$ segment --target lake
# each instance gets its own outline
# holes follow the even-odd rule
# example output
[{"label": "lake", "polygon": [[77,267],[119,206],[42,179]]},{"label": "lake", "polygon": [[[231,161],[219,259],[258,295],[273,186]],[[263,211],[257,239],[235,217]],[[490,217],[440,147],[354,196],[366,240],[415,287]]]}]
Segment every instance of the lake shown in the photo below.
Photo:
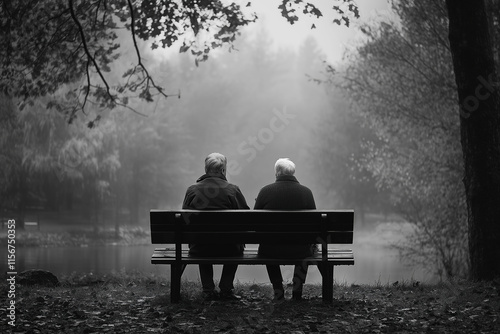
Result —
[{"label": "lake", "polygon": [[[102,274],[122,271],[139,271],[157,274],[169,279],[169,266],[150,264],[150,257],[155,247],[151,245],[143,246],[117,246],[110,245],[95,247],[53,247],[43,248],[29,247],[16,249],[16,268],[18,272],[28,269],[42,269],[50,271],[58,276],[74,273],[87,273]],[[384,235],[394,239],[394,234],[381,232],[377,231],[355,233],[355,240],[352,248],[354,252],[355,266],[339,266],[334,268],[334,277],[337,283],[356,284],[384,284],[414,280],[424,283],[432,283],[438,279],[421,268],[407,266],[399,260],[397,251],[389,247],[390,241]],[[239,266],[235,279],[241,282],[270,283],[264,266]],[[183,278],[192,281],[199,281],[198,267],[190,264],[186,269]],[[311,266],[305,283],[321,283],[321,276],[315,266]],[[285,281],[291,281],[293,274],[293,266],[281,266]],[[215,266],[215,280],[220,277],[221,266]],[[6,256],[2,256],[2,261],[6,269]]]}]

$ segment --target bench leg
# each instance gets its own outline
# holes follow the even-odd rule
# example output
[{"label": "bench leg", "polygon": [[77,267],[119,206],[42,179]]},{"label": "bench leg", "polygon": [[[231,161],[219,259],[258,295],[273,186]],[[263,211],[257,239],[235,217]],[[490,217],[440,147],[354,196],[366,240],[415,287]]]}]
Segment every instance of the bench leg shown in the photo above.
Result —
[{"label": "bench leg", "polygon": [[181,277],[183,269],[181,265],[179,264],[172,264],[171,267],[171,303],[178,303],[180,300],[180,293]]},{"label": "bench leg", "polygon": [[322,294],[323,302],[328,303],[332,303],[333,299],[333,281],[334,265],[332,264],[325,264],[327,265],[322,265]]}]

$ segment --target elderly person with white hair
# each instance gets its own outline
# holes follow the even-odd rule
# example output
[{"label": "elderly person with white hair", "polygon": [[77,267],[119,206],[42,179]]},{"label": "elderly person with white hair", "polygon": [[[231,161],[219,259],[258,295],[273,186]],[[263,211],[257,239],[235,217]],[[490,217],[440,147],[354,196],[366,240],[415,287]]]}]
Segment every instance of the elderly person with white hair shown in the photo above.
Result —
[{"label": "elderly person with white hair", "polygon": [[[227,160],[225,156],[219,153],[210,153],[205,160],[205,174],[198,179],[194,185],[192,185],[187,189],[183,204],[183,209],[203,210],[224,209],[249,209],[245,199],[239,187],[228,182],[226,178],[226,172]],[[233,282],[237,269],[237,265],[224,265],[219,285],[220,291],[219,295],[215,290],[215,285],[213,279],[213,266],[209,264],[200,264],[199,268],[204,297],[206,300],[223,299],[237,299],[238,297],[233,294]],[[188,253],[198,256],[234,256],[241,255],[245,246],[241,244],[210,244],[209,241],[205,244],[189,244],[190,249]]]},{"label": "elderly person with white hair", "polygon": [[[260,191],[257,197],[254,209],[281,210],[293,210],[316,209],[314,198],[310,189],[300,184],[295,177],[295,165],[289,158],[279,158],[275,164],[275,170],[276,182],[263,187]],[[265,257],[270,257],[274,256],[300,258],[312,255],[315,245],[299,245],[277,244],[261,244],[259,247],[259,255]],[[274,298],[278,300],[284,299],[284,295],[283,280],[279,265],[266,265],[269,277],[274,289]],[[292,298],[296,300],[302,299],[302,289],[307,273],[307,264],[300,266],[295,266],[294,272]]]}]

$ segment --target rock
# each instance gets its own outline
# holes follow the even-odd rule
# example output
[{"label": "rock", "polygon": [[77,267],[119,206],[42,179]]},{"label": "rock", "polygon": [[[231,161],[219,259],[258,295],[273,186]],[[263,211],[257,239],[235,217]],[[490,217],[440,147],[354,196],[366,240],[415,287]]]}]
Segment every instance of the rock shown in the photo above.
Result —
[{"label": "rock", "polygon": [[58,279],[55,275],[48,271],[38,269],[28,270],[22,272],[17,275],[16,280],[18,284],[30,286],[35,285],[51,287],[57,286],[60,284]]}]

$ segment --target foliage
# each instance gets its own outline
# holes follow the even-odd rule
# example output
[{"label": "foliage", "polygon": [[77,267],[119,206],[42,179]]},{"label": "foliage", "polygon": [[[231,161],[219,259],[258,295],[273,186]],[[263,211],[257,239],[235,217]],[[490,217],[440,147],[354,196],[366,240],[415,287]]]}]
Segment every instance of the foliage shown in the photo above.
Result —
[{"label": "foliage", "polygon": [[[94,67],[102,77],[102,72],[108,70],[108,65],[115,57],[114,53],[119,46],[114,42],[116,35],[112,28],[116,27],[110,14],[101,3],[80,2],[76,4],[72,1],[50,0],[52,1],[3,1],[0,14],[1,20],[0,58],[2,65],[0,80],[0,91],[7,96],[21,98],[21,107],[26,102],[31,104],[34,98],[55,93],[60,86],[78,80],[86,74],[89,82],[82,90],[85,94],[93,89],[95,97],[102,99],[107,93],[102,87],[90,84],[90,68]],[[46,101],[46,106],[53,106],[54,100]]]},{"label": "foliage", "polygon": [[[461,282],[435,285],[422,285],[417,282],[409,282],[386,286],[335,286],[335,297],[332,305],[323,304],[318,297],[321,293],[321,285],[305,285],[304,292],[310,299],[301,302],[287,301],[278,303],[272,301],[272,290],[270,285],[250,284],[237,284],[235,290],[243,298],[235,302],[204,302],[200,297],[201,285],[191,282],[183,282],[183,299],[180,304],[174,305],[168,302],[168,284],[163,283],[161,278],[138,273],[120,272],[102,276],[90,273],[74,274],[63,279],[61,286],[55,288],[16,286],[16,329],[36,332],[41,328],[52,333],[84,332],[135,333],[147,332],[162,333],[267,333],[346,332],[353,333],[434,332],[445,333],[468,332],[496,333],[499,315],[500,298],[498,285]],[[2,321],[0,331],[7,332],[11,329],[6,321]],[[7,285],[5,281],[0,288],[7,294]],[[2,308],[0,314],[6,319],[6,308]]]},{"label": "foliage", "polygon": [[[71,125],[67,124],[63,116],[54,109],[43,109],[43,101],[38,101],[16,113],[14,108],[3,111],[6,121],[2,124],[8,128],[3,132],[2,151],[9,157],[4,162],[6,175],[4,179],[5,192],[4,197],[9,200],[3,202],[3,208],[22,212],[30,206],[49,206],[61,201],[66,197],[79,193],[88,195],[89,201],[96,202],[102,201],[108,195],[110,182],[120,165],[118,158],[118,151],[113,147],[112,136],[116,125],[109,120],[103,120],[98,128],[88,129],[84,121],[76,120]],[[58,195],[59,199],[46,197],[50,193]],[[6,101],[11,100],[4,97]],[[74,189],[69,190],[70,186]]]},{"label": "foliage", "polygon": [[148,220],[148,208],[158,207],[167,202],[175,201],[176,197],[175,188],[179,187],[179,178],[178,173],[182,168],[180,161],[175,159],[181,148],[178,144],[177,134],[179,130],[174,124],[177,122],[170,112],[157,112],[145,118],[131,114],[115,113],[113,117],[113,123],[120,124],[117,134],[117,149],[120,155],[121,166],[111,184],[111,188],[113,195],[113,201],[108,203],[118,210],[126,207],[130,214],[129,221],[134,224]]},{"label": "foliage", "polygon": [[392,213],[393,209],[390,203],[390,191],[382,187],[377,188],[375,178],[365,166],[359,163],[360,159],[368,152],[363,145],[364,142],[378,140],[371,128],[362,125],[359,115],[350,111],[345,99],[336,88],[332,87],[331,94],[331,103],[330,110],[321,116],[319,120],[316,135],[317,139],[316,154],[321,161],[318,167],[318,176],[325,185],[324,190],[326,190],[325,196],[333,197],[334,207],[353,208],[356,214],[356,220],[364,225],[365,221],[364,217],[366,213],[380,212],[386,214]]},{"label": "foliage", "polygon": [[466,275],[468,271],[467,231],[465,198],[461,180],[463,172],[458,120],[456,116],[456,87],[453,80],[453,71],[447,38],[447,22],[444,1],[431,1],[413,2],[399,1],[392,5],[401,22],[381,22],[376,25],[361,27],[366,40],[347,56],[347,69],[338,71],[336,81],[352,102],[352,107],[363,117],[363,123],[372,128],[378,140],[364,142],[365,156],[358,161],[375,176],[379,185],[391,189],[394,201],[400,214],[415,226],[414,231],[399,248],[403,256],[413,261],[438,268],[438,272],[449,277]]},{"label": "foliage", "polygon": [[[256,15],[243,9],[237,3],[224,1],[110,0],[87,1],[73,0],[24,0],[20,1],[3,1],[0,10],[0,60],[1,64],[0,81],[0,92],[10,97],[20,98],[20,106],[33,103],[34,98],[53,95],[62,85],[74,83],[74,87],[62,98],[45,101],[46,108],[53,107],[66,114],[71,122],[80,110],[84,111],[89,103],[95,108],[110,109],[120,106],[127,106],[129,96],[136,96],[147,101],[153,101],[154,95],[169,96],[147,69],[137,39],[150,42],[151,48],[173,47],[176,41],[183,39],[179,52],[190,51],[195,57],[196,63],[206,60],[210,51],[225,46],[231,47],[242,27],[256,20]],[[117,40],[124,27],[129,31],[127,44],[132,45],[132,52],[136,57],[133,65],[125,70],[121,81],[114,83],[109,79],[110,65],[124,52]],[[291,23],[297,21],[296,8],[303,7],[304,14],[322,17],[321,10],[311,3],[304,4],[302,0],[283,0],[279,8],[285,18]],[[340,4],[334,7],[336,15],[334,21],[348,25],[350,17],[359,17],[357,8],[351,0],[336,0]]]},{"label": "foliage", "polygon": [[20,198],[17,189],[19,183],[21,168],[21,157],[19,151],[19,145],[22,140],[20,125],[16,120],[15,107],[11,100],[0,95],[0,156],[0,163],[2,167],[0,177],[0,202],[3,208],[16,206]]}]

